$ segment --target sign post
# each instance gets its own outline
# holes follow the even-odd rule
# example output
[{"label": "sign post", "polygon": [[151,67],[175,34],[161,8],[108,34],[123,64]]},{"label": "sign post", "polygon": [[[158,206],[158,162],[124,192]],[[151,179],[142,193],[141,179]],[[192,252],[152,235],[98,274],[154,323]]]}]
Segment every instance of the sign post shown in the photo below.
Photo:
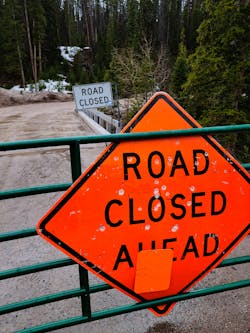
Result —
[{"label": "sign post", "polygon": [[[151,300],[187,291],[221,262],[236,245],[248,234],[250,225],[249,207],[250,197],[249,185],[250,179],[246,170],[214,139],[208,135],[154,139],[121,142],[110,144],[97,160],[91,165],[38,223],[37,231],[41,236],[77,262],[116,288],[139,301]],[[201,126],[167,94],[160,92],[155,94],[122,131],[123,133],[196,128]],[[157,315],[163,315],[169,312],[174,304],[167,304],[150,309]]]}]

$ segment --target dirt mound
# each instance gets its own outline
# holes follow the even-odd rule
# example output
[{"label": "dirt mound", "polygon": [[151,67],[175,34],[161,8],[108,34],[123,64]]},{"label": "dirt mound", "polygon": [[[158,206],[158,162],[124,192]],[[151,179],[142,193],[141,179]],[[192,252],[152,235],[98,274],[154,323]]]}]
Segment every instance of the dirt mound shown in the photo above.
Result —
[{"label": "dirt mound", "polygon": [[73,99],[72,95],[68,94],[51,92],[43,91],[33,93],[29,92],[23,92],[21,93],[16,91],[12,91],[2,88],[0,88],[0,107],[23,104],[36,103],[46,102],[57,101],[65,102],[66,101],[70,101]]}]

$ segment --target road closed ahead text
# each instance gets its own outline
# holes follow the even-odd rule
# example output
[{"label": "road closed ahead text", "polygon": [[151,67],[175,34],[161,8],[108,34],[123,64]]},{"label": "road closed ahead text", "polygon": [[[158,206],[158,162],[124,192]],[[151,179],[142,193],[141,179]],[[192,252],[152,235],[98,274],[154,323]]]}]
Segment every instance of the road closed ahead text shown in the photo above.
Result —
[{"label": "road closed ahead text", "polygon": [[[186,193],[182,193],[180,185],[171,194],[165,191],[164,197],[159,188],[155,188],[153,193],[147,197],[146,195],[134,199],[132,192],[129,197],[119,195],[106,203],[104,214],[106,223],[110,228],[119,228],[119,226],[126,224],[131,226],[131,232],[133,232],[133,226],[144,224],[150,229],[150,224],[162,223],[165,224],[172,221],[180,221],[188,218],[194,219],[221,215],[227,209],[227,198],[224,192],[220,189],[208,191],[196,191],[194,186]],[[141,159],[140,155],[134,152],[126,152],[122,154],[123,164],[123,175],[124,183],[130,181],[135,183],[135,190],[140,187],[140,182],[143,182],[143,170],[147,170],[147,179],[152,178],[157,184],[160,179],[164,179],[167,188],[167,180],[172,178],[187,177],[200,177],[208,172],[210,165],[209,154],[205,151],[201,149],[195,149],[190,151],[190,155],[186,159],[180,150],[176,150],[175,154],[171,158],[166,156],[161,152],[156,150],[149,153],[146,159]],[[193,255],[197,258],[201,256],[208,256],[214,254],[219,245],[219,237],[211,230],[209,234],[203,234],[203,249],[199,251],[193,235],[188,236],[186,242],[183,247],[182,261],[189,254]],[[127,263],[129,267],[134,267],[129,253],[129,249],[124,241],[117,254],[117,258],[114,264],[114,270],[118,269],[120,263]],[[161,244],[156,244],[153,239],[151,247],[166,248],[168,244],[178,244],[178,239],[174,238],[172,239],[163,239]],[[143,250],[143,244],[138,239],[138,251]],[[138,211],[137,207],[144,207],[142,215],[142,209]]]}]

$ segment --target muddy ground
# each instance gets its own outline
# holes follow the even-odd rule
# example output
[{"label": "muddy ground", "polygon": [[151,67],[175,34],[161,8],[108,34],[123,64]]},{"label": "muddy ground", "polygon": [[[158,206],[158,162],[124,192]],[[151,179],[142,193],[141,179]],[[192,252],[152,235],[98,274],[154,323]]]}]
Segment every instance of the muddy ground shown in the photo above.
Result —
[{"label": "muddy ground", "polygon": [[[250,332],[250,288],[246,288],[178,303],[170,314],[164,317],[156,317],[147,310],[140,311],[94,322],[58,330],[55,332],[72,333],[80,332],[89,333],[217,333],[245,333]],[[9,141],[50,137],[56,137],[94,134],[92,130],[74,111],[74,102],[56,103],[46,103],[4,107],[0,108],[0,141]],[[67,147],[60,147],[51,149],[17,151],[0,153],[0,190],[64,182],[71,182],[69,155]],[[78,267],[76,265],[0,281],[0,305],[60,291],[79,287]],[[0,201],[0,233],[18,229],[34,228],[38,221],[62,193],[52,193]],[[0,333],[6,333],[13,332],[24,328],[81,314],[80,303],[78,297],[73,299],[57,302],[4,315],[0,317]],[[38,236],[0,243],[0,264],[1,270],[37,263],[63,257],[64,256]],[[200,283],[198,287],[210,286],[250,278],[250,264],[243,264],[214,270]],[[91,302],[93,311],[120,305],[131,303],[131,300],[117,291],[113,290],[94,294]],[[82,168],[85,169],[96,157],[100,151],[104,148],[104,144],[93,144],[82,148]],[[249,236],[234,251],[231,256],[249,255]],[[90,275],[90,282],[97,282],[97,278]]]}]

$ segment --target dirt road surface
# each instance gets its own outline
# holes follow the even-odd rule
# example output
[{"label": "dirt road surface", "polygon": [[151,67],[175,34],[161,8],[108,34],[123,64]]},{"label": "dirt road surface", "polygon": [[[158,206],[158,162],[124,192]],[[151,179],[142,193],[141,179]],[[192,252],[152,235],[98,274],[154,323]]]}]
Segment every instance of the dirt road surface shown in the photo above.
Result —
[{"label": "dirt road surface", "polygon": [[[218,333],[245,333],[250,332],[250,288],[245,288],[237,290],[178,303],[171,313],[164,317],[156,317],[147,310],[140,311],[94,322],[58,330],[55,332],[72,333],[80,332],[89,333]],[[0,108],[0,141],[10,141],[30,139],[94,134],[93,130],[74,112],[74,106],[73,102],[35,104]],[[0,153],[0,190],[55,183],[71,182],[69,155],[67,147],[60,147],[51,149],[17,151]],[[0,305],[19,301],[55,292],[79,287],[78,267],[76,265],[0,281]],[[62,193],[52,193],[0,201],[0,233],[20,229],[33,228],[42,215],[46,212]],[[12,332],[47,322],[80,315],[80,303],[78,298],[73,298],[4,315],[0,317],[0,333],[7,333]],[[63,257],[63,255],[39,237],[30,237],[18,240],[0,243],[0,262],[1,270],[37,263]],[[244,264],[225,268],[217,269],[210,273],[197,287],[210,286],[250,278],[250,265]],[[117,291],[112,290],[92,295],[92,310],[99,310],[113,306],[131,303],[129,299]],[[96,157],[103,148],[105,144],[93,144],[82,148],[82,168],[85,169]],[[249,236],[234,251],[231,256],[249,255]],[[90,274],[90,282],[98,280]]]}]

